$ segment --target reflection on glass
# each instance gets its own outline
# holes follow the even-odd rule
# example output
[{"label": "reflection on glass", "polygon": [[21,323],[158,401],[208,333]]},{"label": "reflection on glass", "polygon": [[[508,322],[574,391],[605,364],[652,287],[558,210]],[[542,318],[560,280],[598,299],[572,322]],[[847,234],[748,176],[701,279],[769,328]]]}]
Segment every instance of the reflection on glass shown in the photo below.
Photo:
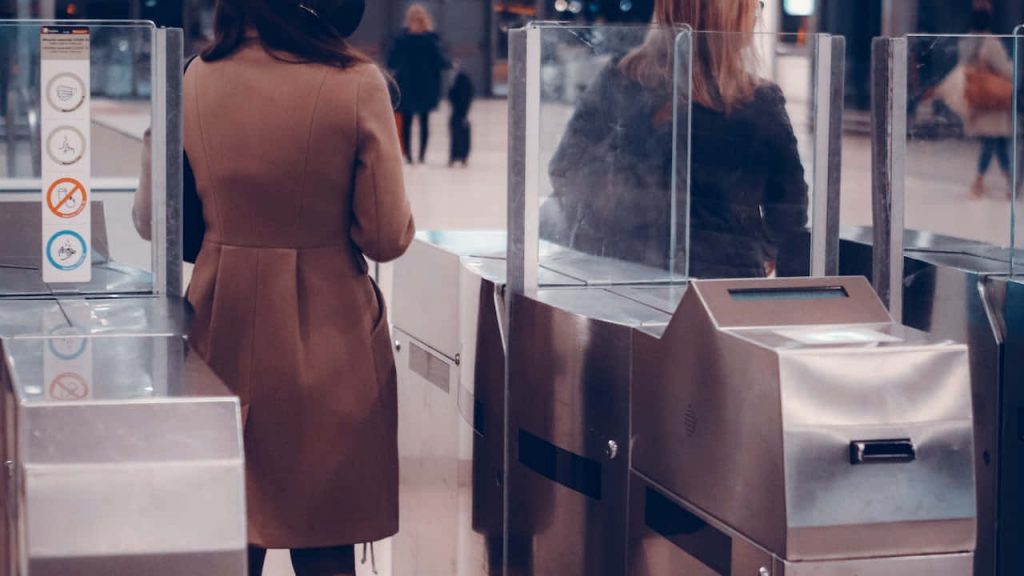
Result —
[{"label": "reflection on glass", "polygon": [[[545,240],[586,254],[649,266],[667,272],[674,257],[684,262],[685,242],[671,243],[679,209],[685,210],[686,202],[672,202],[674,116],[675,30],[647,30],[642,28],[558,29],[544,35],[543,56],[541,167],[547,166],[547,182],[543,182],[541,191],[551,195],[542,208],[541,235]],[[632,74],[646,74],[648,83],[643,84]]]},{"label": "reflection on glass", "polygon": [[[541,236],[550,243],[584,253],[662,270],[671,278],[761,277],[775,273],[782,248],[807,231],[809,192],[800,146],[790,118],[783,87],[759,71],[761,64],[774,55],[760,53],[761,38],[752,32],[720,33],[699,32],[684,41],[674,29],[563,29],[550,30],[543,38],[541,130],[541,166],[547,166],[547,179],[541,183]],[[802,95],[798,100],[809,119],[813,90],[807,90],[807,77],[789,80],[788,90]],[[810,258],[804,247],[801,258],[805,268]],[[804,131],[809,140],[814,128]]]},{"label": "reflection on glass", "polygon": [[1010,246],[1011,191],[1013,186],[1012,136],[1015,132],[1012,99],[1014,70],[1012,38],[991,35],[983,17],[976,15],[975,32],[964,36],[913,36],[908,39],[908,138],[906,174],[906,228],[964,240],[982,242],[1003,248]]}]

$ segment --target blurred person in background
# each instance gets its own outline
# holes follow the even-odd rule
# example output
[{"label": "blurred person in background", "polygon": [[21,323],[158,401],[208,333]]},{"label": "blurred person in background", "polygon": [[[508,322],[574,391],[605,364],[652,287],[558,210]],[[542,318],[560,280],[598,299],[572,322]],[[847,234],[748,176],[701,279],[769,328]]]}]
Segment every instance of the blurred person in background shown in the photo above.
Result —
[{"label": "blurred person in background", "polygon": [[960,44],[960,63],[964,70],[966,113],[964,118],[965,134],[980,140],[981,148],[976,175],[970,194],[973,199],[985,197],[985,179],[994,158],[1007,181],[1006,195],[1010,195],[1012,183],[1011,179],[1010,138],[1013,133],[1012,100],[1013,62],[1001,40],[992,36],[992,7],[983,4],[975,8],[972,14],[972,37],[964,38]]},{"label": "blurred person in background", "polygon": [[439,36],[434,31],[434,25],[430,14],[423,5],[414,3],[408,7],[403,31],[394,39],[387,60],[388,67],[392,72],[400,90],[399,108],[405,156],[408,163],[413,164],[411,133],[414,118],[419,120],[419,162],[424,163],[429,139],[429,114],[438,107],[442,92],[442,73],[451,66]]},{"label": "blurred person in background", "polygon": [[460,162],[464,167],[468,165],[468,161],[471,149],[471,126],[468,116],[474,98],[475,88],[469,76],[456,65],[457,72],[448,93],[448,98],[451,109],[451,114],[449,122],[450,144],[449,167],[454,166],[456,162]]},{"label": "blurred person in background", "polygon": [[[758,77],[752,36],[764,3],[757,0],[656,0],[654,27],[642,45],[613,60],[582,96],[549,168],[554,193],[542,210],[542,235],[549,241],[595,255],[621,259],[685,274],[685,236],[670,247],[672,219],[676,217],[679,234],[685,234],[689,222],[689,275],[700,278],[762,277],[774,274],[780,247],[807,227],[808,188],[782,89]],[[692,130],[689,214],[684,190],[673,191],[674,71],[676,34],[684,24],[695,29],[692,78]]]}]

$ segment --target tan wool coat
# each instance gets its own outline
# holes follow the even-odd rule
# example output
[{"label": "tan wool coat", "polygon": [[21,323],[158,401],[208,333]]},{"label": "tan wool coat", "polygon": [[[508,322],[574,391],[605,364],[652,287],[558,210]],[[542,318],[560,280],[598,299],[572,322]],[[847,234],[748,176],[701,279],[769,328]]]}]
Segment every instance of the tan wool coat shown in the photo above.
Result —
[{"label": "tan wool coat", "polygon": [[414,226],[403,185],[401,154],[386,83],[378,68],[367,63],[349,69],[276,60],[252,38],[243,48],[225,60],[210,63],[197,60],[187,70],[184,85],[185,149],[194,171],[207,229],[187,295],[196,312],[189,340],[241,400],[243,413],[250,543],[269,548],[321,547],[373,541],[393,535],[398,529],[398,481],[396,372],[382,296],[367,274],[366,257],[383,263],[401,256],[413,238]]}]

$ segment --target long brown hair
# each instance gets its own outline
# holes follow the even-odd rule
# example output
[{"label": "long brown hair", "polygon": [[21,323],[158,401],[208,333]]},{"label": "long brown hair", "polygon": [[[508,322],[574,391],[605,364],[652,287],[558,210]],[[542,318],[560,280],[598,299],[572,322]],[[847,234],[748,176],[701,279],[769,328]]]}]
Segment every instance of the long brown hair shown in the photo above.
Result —
[{"label": "long brown hair", "polygon": [[692,59],[692,97],[695,102],[709,108],[730,112],[737,106],[750,100],[759,82],[754,73],[756,58],[752,49],[754,28],[758,11],[759,0],[656,0],[654,16],[654,28],[644,44],[631,52],[620,61],[620,68],[627,76],[645,86],[664,86],[672,82],[674,70],[676,32],[684,25],[695,30]]},{"label": "long brown hair", "polygon": [[278,58],[301,62],[313,62],[346,68],[369,60],[352,48],[337,29],[317,14],[317,5],[327,2],[311,0],[307,2],[271,0],[217,0],[214,17],[215,38],[211,46],[201,54],[204,61],[215,61],[228,57],[244,44],[249,27],[255,29],[264,48]]}]

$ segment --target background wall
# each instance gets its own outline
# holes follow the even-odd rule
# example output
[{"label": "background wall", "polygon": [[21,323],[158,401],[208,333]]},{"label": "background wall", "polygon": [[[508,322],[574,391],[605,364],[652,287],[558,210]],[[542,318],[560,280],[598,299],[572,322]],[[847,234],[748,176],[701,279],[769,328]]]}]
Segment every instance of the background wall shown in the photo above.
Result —
[{"label": "background wall", "polygon": [[[452,54],[474,81],[480,94],[502,93],[505,76],[505,31],[530,20],[545,19],[581,22],[643,22],[649,19],[655,0],[423,0],[434,16],[438,30]],[[990,0],[817,0],[815,15],[807,19],[782,18],[783,0],[768,0],[767,29],[808,32],[819,31],[845,35],[848,41],[848,104],[855,109],[866,110],[871,38],[881,35],[898,35],[915,32],[953,34],[966,32],[972,3]],[[0,14],[24,18],[145,18],[166,26],[184,26],[188,32],[190,49],[197,50],[210,30],[213,0],[0,0]],[[353,39],[355,45],[380,60],[384,59],[391,40],[400,29],[408,0],[367,0],[367,14],[363,25]],[[1024,0],[991,0],[994,9],[996,33],[1010,34],[1017,25],[1024,24]]]}]

